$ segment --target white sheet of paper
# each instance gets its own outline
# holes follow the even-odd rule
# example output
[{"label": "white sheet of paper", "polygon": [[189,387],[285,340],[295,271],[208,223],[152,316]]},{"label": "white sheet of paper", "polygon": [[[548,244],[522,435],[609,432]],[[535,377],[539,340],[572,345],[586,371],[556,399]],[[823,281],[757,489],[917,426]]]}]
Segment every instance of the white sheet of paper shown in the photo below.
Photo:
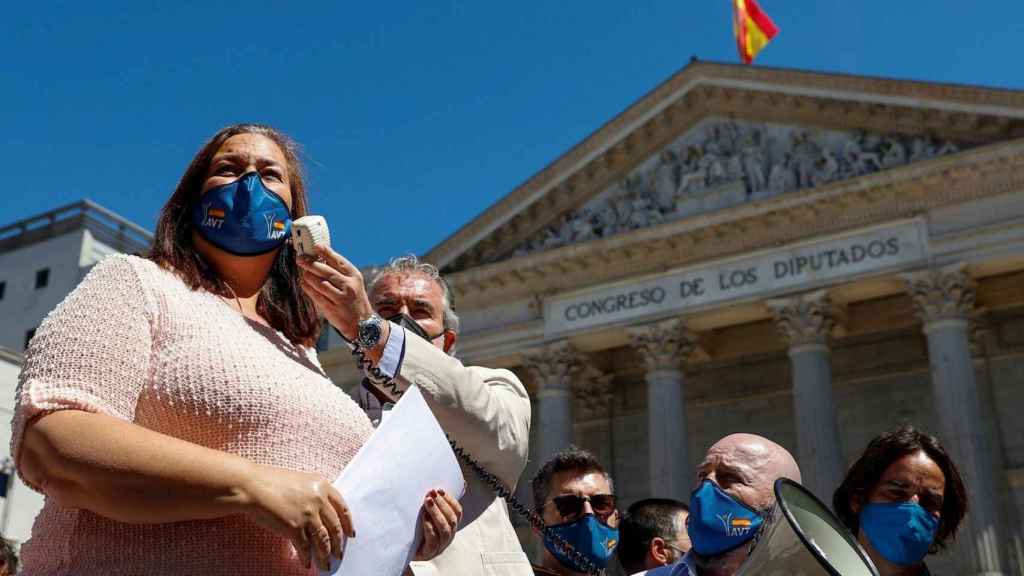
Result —
[{"label": "white sheet of paper", "polygon": [[352,514],[356,537],[346,542],[343,560],[333,562],[330,571],[322,571],[321,575],[361,576],[366,575],[399,576],[413,558],[421,537],[420,514],[424,498],[430,490],[439,488],[461,499],[465,489],[465,481],[457,460],[439,424],[416,386],[411,385],[333,484],[343,496]]}]

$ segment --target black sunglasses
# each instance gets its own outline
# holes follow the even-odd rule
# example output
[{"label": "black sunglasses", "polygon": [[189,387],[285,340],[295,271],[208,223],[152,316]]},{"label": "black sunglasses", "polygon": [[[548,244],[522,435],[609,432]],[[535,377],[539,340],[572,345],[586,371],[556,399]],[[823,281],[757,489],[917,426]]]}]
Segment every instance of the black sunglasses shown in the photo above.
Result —
[{"label": "black sunglasses", "polygon": [[606,517],[612,514],[616,508],[616,497],[611,494],[597,494],[590,496],[582,496],[570,494],[553,497],[551,501],[555,506],[559,514],[564,518],[576,516],[581,514],[583,510],[584,502],[589,501],[596,516]]}]

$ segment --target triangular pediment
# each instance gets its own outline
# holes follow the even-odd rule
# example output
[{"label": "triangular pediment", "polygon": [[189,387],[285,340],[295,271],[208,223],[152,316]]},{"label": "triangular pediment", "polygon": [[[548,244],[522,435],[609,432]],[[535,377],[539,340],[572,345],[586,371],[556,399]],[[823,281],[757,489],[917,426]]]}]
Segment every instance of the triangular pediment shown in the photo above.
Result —
[{"label": "triangular pediment", "polygon": [[574,208],[503,256],[508,258],[612,236],[799,190],[857,177],[957,152],[970,145],[940,140],[928,135],[911,136],[830,130],[711,117],[704,120],[579,207]]},{"label": "triangular pediment", "polygon": [[1024,134],[1024,92],[695,62],[664,83],[429,252],[427,258],[452,272],[619,235],[784,194],[924,162],[986,144],[1009,140]]}]

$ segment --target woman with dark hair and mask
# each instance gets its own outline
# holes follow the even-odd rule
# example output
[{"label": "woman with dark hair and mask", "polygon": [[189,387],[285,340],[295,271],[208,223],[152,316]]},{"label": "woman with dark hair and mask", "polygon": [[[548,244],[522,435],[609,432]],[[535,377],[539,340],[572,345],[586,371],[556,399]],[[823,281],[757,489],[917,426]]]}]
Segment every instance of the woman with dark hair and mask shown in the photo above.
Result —
[{"label": "woman with dark hair and mask", "polygon": [[[12,450],[23,479],[48,497],[22,553],[23,570],[33,575],[198,574],[308,575],[342,554],[345,538],[355,538],[357,526],[374,518],[352,518],[342,495],[331,484],[372,432],[370,421],[351,399],[328,379],[312,348],[320,329],[317,311],[304,287],[289,236],[291,220],[307,214],[307,201],[295,143],[267,126],[244,124],[224,128],[200,149],[162,210],[149,258],[120,255],[105,258],[41,324],[26,353],[13,424]],[[461,516],[460,504],[448,494],[430,492],[423,503],[423,540],[416,559],[435,557],[451,540]]]},{"label": "woman with dark hair and mask", "polygon": [[882,576],[917,576],[930,574],[924,560],[926,555],[937,553],[949,544],[967,511],[967,494],[961,477],[955,465],[939,441],[908,424],[882,434],[871,440],[861,457],[855,462],[834,494],[833,506],[840,519],[854,533]]}]

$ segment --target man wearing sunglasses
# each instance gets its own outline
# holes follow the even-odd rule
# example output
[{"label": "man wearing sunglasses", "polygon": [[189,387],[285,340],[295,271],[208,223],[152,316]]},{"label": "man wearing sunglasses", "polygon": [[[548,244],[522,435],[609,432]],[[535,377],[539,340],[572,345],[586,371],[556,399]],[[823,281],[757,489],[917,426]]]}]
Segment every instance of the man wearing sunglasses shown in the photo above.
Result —
[{"label": "man wearing sunglasses", "polygon": [[618,560],[626,574],[634,574],[662,566],[674,564],[690,550],[691,544],[686,529],[686,524],[689,508],[687,504],[673,499],[661,498],[650,498],[634,502],[623,517],[620,527],[621,542],[617,550]]},{"label": "man wearing sunglasses", "polygon": [[617,548],[619,519],[612,480],[601,464],[590,452],[571,446],[556,454],[543,465],[531,482],[535,507],[547,527],[543,539],[544,551],[541,565],[534,568],[537,575],[576,576],[588,573],[588,568],[604,569]]},{"label": "man wearing sunglasses", "polygon": [[697,477],[698,485],[691,495],[689,517],[687,526],[692,545],[691,551],[676,564],[648,571],[646,576],[730,576],[736,573],[748,557],[749,542],[753,539],[775,501],[773,486],[777,479],[785,477],[800,483],[800,471],[793,457],[785,448],[761,436],[740,433],[726,436],[711,447],[699,467]]}]

